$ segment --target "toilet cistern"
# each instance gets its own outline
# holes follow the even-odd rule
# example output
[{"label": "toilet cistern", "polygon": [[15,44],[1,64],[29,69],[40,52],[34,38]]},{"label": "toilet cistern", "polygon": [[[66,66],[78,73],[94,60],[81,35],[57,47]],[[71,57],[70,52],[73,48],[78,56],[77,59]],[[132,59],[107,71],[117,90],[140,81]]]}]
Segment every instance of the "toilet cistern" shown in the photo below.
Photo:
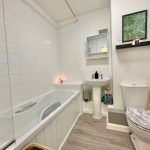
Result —
[{"label": "toilet cistern", "polygon": [[121,88],[121,92],[123,101],[123,103],[126,109],[127,106],[137,108],[145,109],[147,103],[148,97],[148,86],[146,84],[142,83],[126,83],[128,82],[124,83],[126,82],[120,84]]},{"label": "toilet cistern", "polygon": [[150,119],[149,114],[150,116],[150,112],[145,110],[148,100],[148,86],[145,84],[139,84],[125,83],[121,83],[121,89],[123,101],[124,105],[126,109],[126,115],[128,124],[130,129],[133,133],[131,135],[131,139],[136,149],[137,150],[150,150],[150,126],[149,128],[150,122],[149,124]]}]

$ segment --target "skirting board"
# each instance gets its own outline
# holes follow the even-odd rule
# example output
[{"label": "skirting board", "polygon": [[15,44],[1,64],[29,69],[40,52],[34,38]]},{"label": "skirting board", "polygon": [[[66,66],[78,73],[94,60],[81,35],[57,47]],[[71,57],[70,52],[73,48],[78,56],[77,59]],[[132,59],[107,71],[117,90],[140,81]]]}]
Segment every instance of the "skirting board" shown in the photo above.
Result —
[{"label": "skirting board", "polygon": [[[93,114],[93,110],[89,109],[83,109],[83,113],[89,114]],[[107,117],[107,113],[109,112],[102,112],[102,116],[103,116]]]},{"label": "skirting board", "polygon": [[108,117],[107,116],[108,112],[102,112],[102,116]]},{"label": "skirting board", "polygon": [[68,133],[64,139],[58,150],[61,150],[66,141],[70,134],[73,128],[81,115],[81,113],[80,113],[71,127]]},{"label": "skirting board", "polygon": [[83,113],[92,114],[93,114],[93,110],[91,109],[83,109]]},{"label": "skirting board", "polygon": [[106,128],[109,129],[123,132],[130,133],[130,130],[128,126],[124,126],[116,124],[108,123],[107,122]]}]

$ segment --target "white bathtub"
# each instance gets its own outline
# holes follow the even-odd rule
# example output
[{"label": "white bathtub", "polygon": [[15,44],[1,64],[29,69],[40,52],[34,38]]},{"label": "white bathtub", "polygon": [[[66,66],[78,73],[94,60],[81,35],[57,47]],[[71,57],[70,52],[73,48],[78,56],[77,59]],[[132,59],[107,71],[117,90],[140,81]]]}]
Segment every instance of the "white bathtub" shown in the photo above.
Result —
[{"label": "white bathtub", "polygon": [[[64,139],[66,135],[69,131],[74,122],[76,120],[80,113],[80,105],[79,103],[80,102],[78,97],[79,97],[79,92],[78,91],[69,91],[69,90],[56,90],[43,95],[33,100],[20,106],[13,108],[13,113],[14,113],[14,128],[15,128],[16,143],[11,147],[7,149],[15,149],[18,150],[33,139],[34,139],[33,142],[36,142],[41,144],[45,144],[45,145],[50,146],[54,149],[59,149],[63,141],[62,141],[63,139],[62,138],[60,142],[58,142],[59,141],[59,135],[55,135],[55,140],[53,139],[53,144],[49,143],[46,144],[46,142],[45,141],[42,143],[42,140],[46,140],[45,137],[41,138],[41,140],[39,141],[38,134],[40,135],[41,134],[41,132],[45,132],[45,130],[47,126],[50,126],[49,128],[51,128],[51,124],[55,124],[54,126],[56,126],[55,128],[58,128],[58,129],[55,130],[61,130],[66,130],[62,128],[63,127],[63,124],[66,124],[66,122],[69,124],[67,132],[63,136]],[[53,105],[53,106],[56,106],[55,104],[57,103],[60,102],[59,105],[57,105],[58,108],[50,113],[44,119],[42,119],[42,113],[45,112],[44,110],[49,110],[50,107]],[[74,115],[74,119],[73,118],[70,125],[69,115],[72,113],[77,115]],[[62,118],[65,122],[61,121],[58,126],[58,124],[61,115]],[[62,113],[66,111],[66,114],[64,115],[64,119]],[[62,124],[61,130],[59,129],[59,125]],[[54,137],[54,135],[51,135],[52,138]],[[71,119],[73,116],[70,116],[70,119]],[[46,131],[46,134],[50,131]],[[56,132],[57,134],[59,131]],[[64,128],[67,128],[64,126]],[[42,134],[45,135],[45,134]],[[60,104],[61,103],[61,105]],[[57,144],[56,143],[57,142]]]}]

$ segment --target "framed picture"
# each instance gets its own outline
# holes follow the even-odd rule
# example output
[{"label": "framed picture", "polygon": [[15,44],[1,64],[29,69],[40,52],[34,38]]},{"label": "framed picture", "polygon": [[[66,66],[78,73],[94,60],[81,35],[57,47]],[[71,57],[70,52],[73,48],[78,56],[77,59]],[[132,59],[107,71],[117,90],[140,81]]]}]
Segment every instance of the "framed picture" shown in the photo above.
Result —
[{"label": "framed picture", "polygon": [[136,39],[146,39],[147,37],[147,10],[142,10],[144,11],[141,11],[129,14],[122,16],[122,42],[127,42],[132,41]]}]

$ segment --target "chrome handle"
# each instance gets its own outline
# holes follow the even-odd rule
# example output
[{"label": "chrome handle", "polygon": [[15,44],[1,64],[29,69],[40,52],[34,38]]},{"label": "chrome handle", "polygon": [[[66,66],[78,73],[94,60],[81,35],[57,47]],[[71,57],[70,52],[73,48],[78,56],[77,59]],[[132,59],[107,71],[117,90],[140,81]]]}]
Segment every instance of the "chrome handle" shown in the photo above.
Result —
[{"label": "chrome handle", "polygon": [[28,104],[22,107],[18,110],[14,113],[19,113],[24,112],[30,109],[35,105],[38,103],[36,102],[34,103]]}]

